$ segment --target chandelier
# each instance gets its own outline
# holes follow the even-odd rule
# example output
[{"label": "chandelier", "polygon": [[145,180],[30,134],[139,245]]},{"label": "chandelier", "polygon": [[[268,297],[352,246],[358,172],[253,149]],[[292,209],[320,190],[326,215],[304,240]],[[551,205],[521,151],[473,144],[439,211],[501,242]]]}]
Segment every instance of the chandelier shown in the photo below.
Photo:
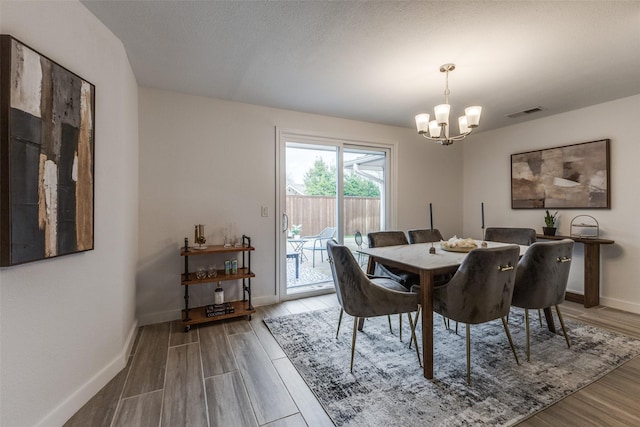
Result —
[{"label": "chandelier", "polygon": [[449,63],[440,66],[440,72],[446,73],[446,84],[444,93],[445,97],[445,103],[435,106],[434,110],[435,114],[435,119],[430,121],[430,115],[425,113],[419,114],[415,116],[416,125],[418,133],[425,138],[436,142],[442,145],[451,145],[452,143],[463,139],[479,126],[479,123],[482,107],[478,106],[473,106],[465,108],[465,115],[458,118],[459,130],[459,135],[453,136],[450,135],[449,116],[450,109],[449,98],[450,91],[448,85],[448,81],[449,73],[455,69],[455,64]]}]

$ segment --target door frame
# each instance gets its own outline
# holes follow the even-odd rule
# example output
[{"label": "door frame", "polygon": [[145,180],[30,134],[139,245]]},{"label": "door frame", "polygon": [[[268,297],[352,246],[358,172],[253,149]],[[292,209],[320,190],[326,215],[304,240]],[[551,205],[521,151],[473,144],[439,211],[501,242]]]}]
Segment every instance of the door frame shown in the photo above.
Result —
[{"label": "door frame", "polygon": [[[286,288],[286,259],[287,245],[284,215],[286,208],[286,142],[292,139],[296,142],[340,147],[340,155],[336,167],[342,170],[343,166],[343,160],[342,151],[345,146],[386,150],[388,155],[385,187],[385,228],[390,229],[396,228],[397,220],[397,171],[398,143],[394,141],[377,140],[372,138],[362,139],[352,137],[331,135],[318,132],[276,127],[276,187],[275,191],[276,221],[275,227],[276,281],[276,298],[277,302],[328,293],[332,291],[322,290],[299,294],[287,295]],[[342,241],[344,230],[344,220],[343,215],[337,215],[337,238]],[[337,209],[343,209],[343,183],[340,179],[338,183]]]}]

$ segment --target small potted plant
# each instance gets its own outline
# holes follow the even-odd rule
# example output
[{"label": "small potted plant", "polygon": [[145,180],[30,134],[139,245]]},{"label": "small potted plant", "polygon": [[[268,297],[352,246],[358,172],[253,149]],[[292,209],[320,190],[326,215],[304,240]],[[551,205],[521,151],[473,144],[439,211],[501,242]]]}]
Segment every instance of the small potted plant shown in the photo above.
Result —
[{"label": "small potted plant", "polygon": [[294,239],[299,239],[302,228],[302,224],[298,225],[293,224],[291,228],[291,233]]},{"label": "small potted plant", "polygon": [[556,229],[555,225],[558,213],[558,211],[557,211],[553,214],[554,215],[550,214],[549,210],[546,210],[546,211],[544,219],[545,223],[545,227],[543,227],[543,234],[549,236],[554,236],[556,233]]}]

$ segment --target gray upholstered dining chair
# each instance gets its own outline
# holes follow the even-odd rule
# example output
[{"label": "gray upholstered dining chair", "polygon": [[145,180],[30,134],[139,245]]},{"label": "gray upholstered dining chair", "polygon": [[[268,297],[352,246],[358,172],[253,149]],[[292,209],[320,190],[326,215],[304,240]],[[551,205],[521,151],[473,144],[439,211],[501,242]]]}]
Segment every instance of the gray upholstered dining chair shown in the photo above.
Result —
[{"label": "gray upholstered dining chair", "polygon": [[[407,313],[411,329],[412,339],[415,339],[415,326],[411,318],[410,313],[417,310],[418,299],[416,294],[409,292],[400,284],[390,278],[369,278],[358,265],[350,249],[330,239],[326,244],[332,272],[337,297],[341,307],[338,329],[344,312],[354,317],[351,353],[350,371],[352,372],[354,359],[358,320],[360,318],[364,318]],[[416,345],[416,353],[420,364],[420,356]]]},{"label": "gray upholstered dining chair", "polygon": [[[535,229],[528,228],[508,227],[488,227],[485,231],[485,240],[498,242],[509,243],[528,246],[537,241]],[[542,314],[541,310],[538,310],[538,318],[541,327],[542,325]]]},{"label": "gray upholstered dining chair", "polygon": [[[409,245],[406,234],[402,231],[379,231],[368,233],[369,247],[373,248],[398,245]],[[410,289],[412,285],[419,284],[419,276],[416,274],[407,272],[401,269],[376,263],[374,273],[377,276],[388,276],[399,282],[408,289]]]},{"label": "gray upholstered dining chair", "polygon": [[530,361],[530,346],[529,309],[544,309],[555,306],[567,345],[570,349],[570,343],[560,310],[559,306],[564,300],[568,279],[572,256],[574,241],[569,239],[559,241],[539,242],[532,244],[519,262],[517,267],[513,297],[511,305],[517,307],[524,308],[525,312],[526,342],[527,360]]},{"label": "gray upholstered dining chair", "polygon": [[319,234],[310,236],[303,236],[302,239],[305,242],[301,250],[308,250],[312,251],[312,265],[315,269],[315,255],[317,251],[320,251],[321,261],[322,263],[324,260],[324,252],[326,249],[326,241],[334,239],[337,229],[334,227],[325,227]]},{"label": "gray upholstered dining chair", "polygon": [[[374,270],[374,276],[389,277],[403,285],[409,291],[414,285],[418,285],[420,281],[419,275],[405,271],[401,269],[376,263]],[[379,231],[368,233],[369,247],[373,248],[378,247],[401,245],[409,245],[406,234],[402,231]],[[402,342],[402,316],[399,316],[399,333],[400,339]],[[416,314],[416,320],[417,322],[419,311]]]},{"label": "gray upholstered dining chair", "polygon": [[444,239],[443,238],[442,235],[438,229],[417,229],[413,230],[408,230],[409,244],[438,242]]},{"label": "gray upholstered dining chair", "polygon": [[463,261],[451,280],[445,285],[438,287],[434,287],[434,311],[450,319],[466,324],[467,381],[470,385],[470,325],[483,323],[498,319],[502,320],[503,326],[516,361],[519,364],[517,355],[505,317],[509,313],[515,281],[516,268],[519,256],[519,246],[510,245],[493,248],[480,248],[472,250]]},{"label": "gray upholstered dining chair", "polygon": [[485,231],[485,235],[484,239],[488,241],[492,241],[522,245],[530,245],[536,241],[536,233],[534,229],[528,228],[506,227],[488,227]]}]

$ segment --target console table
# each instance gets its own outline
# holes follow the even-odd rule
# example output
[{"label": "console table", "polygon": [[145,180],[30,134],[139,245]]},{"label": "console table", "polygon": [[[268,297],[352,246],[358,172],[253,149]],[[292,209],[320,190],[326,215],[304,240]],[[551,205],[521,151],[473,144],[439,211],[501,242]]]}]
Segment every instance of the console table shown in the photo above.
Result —
[{"label": "console table", "polygon": [[556,240],[571,239],[584,245],[584,295],[571,292],[566,292],[565,299],[574,302],[581,303],[587,308],[599,305],[600,275],[600,245],[612,244],[616,241],[606,239],[586,238],[556,235],[552,236],[538,234],[535,236],[539,239]]}]

